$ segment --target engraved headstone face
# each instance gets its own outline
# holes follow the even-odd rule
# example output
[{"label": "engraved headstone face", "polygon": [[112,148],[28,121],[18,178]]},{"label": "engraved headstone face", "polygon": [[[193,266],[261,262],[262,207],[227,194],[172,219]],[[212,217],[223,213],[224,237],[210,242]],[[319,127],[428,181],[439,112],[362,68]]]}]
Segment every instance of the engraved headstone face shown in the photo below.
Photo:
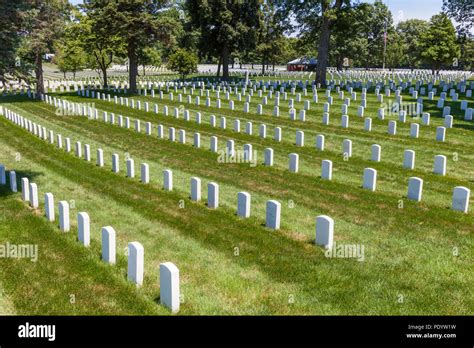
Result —
[{"label": "engraved headstone face", "polygon": [[271,229],[278,230],[280,227],[281,204],[280,202],[273,200],[269,200],[266,204],[266,227],[270,228]]},{"label": "engraved headstone face", "polygon": [[78,227],[78,239],[80,243],[86,247],[90,245],[90,220],[89,215],[85,212],[79,212],[77,217]]},{"label": "engraved headstone face", "polygon": [[251,197],[249,193],[245,192],[239,192],[237,195],[237,201],[238,199],[237,206],[237,215],[241,217],[247,218],[251,216],[250,215]]},{"label": "engraved headstone face", "polygon": [[60,201],[58,205],[59,217],[59,226],[61,231],[64,232],[69,232],[70,230],[69,208],[69,203],[66,201]]},{"label": "engraved headstone face", "polygon": [[373,144],[375,145],[372,145],[372,153],[371,160],[376,162],[380,162],[381,158],[381,146],[377,144]]},{"label": "engraved headstone face", "polygon": [[161,263],[159,269],[160,273],[159,277],[160,281],[160,303],[171,310],[174,314],[175,313],[179,312],[180,302],[179,270],[172,262],[167,262],[165,263]]},{"label": "engraved headstone face", "polygon": [[321,216],[316,217],[316,229],[315,244],[319,245],[327,249],[331,249],[333,245],[334,224],[334,220],[330,217],[323,215],[319,215]]},{"label": "engraved headstone face", "polygon": [[214,209],[218,208],[219,202],[219,185],[216,183],[212,182],[208,184],[208,199],[207,204],[209,209]]},{"label": "engraved headstone face", "polygon": [[364,169],[363,182],[363,188],[371,191],[375,191],[376,190],[377,172],[375,169],[371,168],[366,168]]},{"label": "engraved headstone face", "polygon": [[289,156],[289,171],[295,173],[297,173],[299,169],[299,155],[295,153],[291,153]]},{"label": "engraved headstone face", "polygon": [[323,160],[322,163],[321,175],[322,179],[328,180],[332,180],[332,161],[328,160]]},{"label": "engraved headstone face", "polygon": [[470,190],[467,188],[462,186],[458,186],[454,188],[452,202],[452,209],[458,211],[460,211],[464,213],[468,213],[469,208]]},{"label": "engraved headstone face", "polygon": [[172,191],[173,189],[173,174],[171,170],[168,169],[163,171],[164,183],[164,190],[167,191]]},{"label": "engraved headstone face", "polygon": [[128,244],[128,269],[127,274],[128,280],[139,286],[143,285],[144,269],[144,249],[142,245],[138,242],[132,242]]},{"label": "engraved headstone face", "polygon": [[111,264],[115,264],[116,260],[116,233],[112,226],[107,226],[102,228],[102,260],[107,263]]},{"label": "engraved headstone face", "polygon": [[403,167],[407,169],[409,169],[413,170],[415,167],[415,151],[411,150],[405,150],[404,153]]},{"label": "engraved headstone face", "polygon": [[408,189],[408,193],[407,195],[408,199],[416,201],[421,201],[422,198],[423,180],[419,178],[415,177],[411,177],[410,179],[409,177]]},{"label": "engraved headstone face", "polygon": [[447,160],[446,156],[442,155],[436,155],[434,159],[434,173],[437,174],[442,175],[442,176],[446,175],[446,166]]}]

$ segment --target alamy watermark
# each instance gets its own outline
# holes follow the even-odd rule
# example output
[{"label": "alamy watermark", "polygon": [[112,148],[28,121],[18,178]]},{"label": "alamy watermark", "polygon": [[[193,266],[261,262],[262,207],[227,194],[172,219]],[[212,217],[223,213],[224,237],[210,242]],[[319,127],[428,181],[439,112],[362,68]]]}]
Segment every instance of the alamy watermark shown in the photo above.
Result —
[{"label": "alamy watermark", "polygon": [[36,262],[38,259],[38,245],[34,244],[12,244],[8,242],[4,244],[0,244],[0,258],[29,258],[31,262]]},{"label": "alamy watermark", "polygon": [[400,111],[404,111],[407,116],[417,117],[421,116],[422,104],[417,102],[403,103],[399,103],[398,101],[392,102],[391,100],[388,104],[384,103],[381,105],[384,110],[384,115],[392,115],[399,116]]},{"label": "alamy watermark", "polygon": [[227,151],[229,150],[222,150],[218,151],[219,155],[217,159],[218,163],[248,163],[251,167],[255,167],[257,164],[257,151],[255,150],[251,151],[241,150]]},{"label": "alamy watermark", "polygon": [[354,258],[361,262],[365,260],[365,252],[363,244],[341,244],[333,243],[333,247],[325,251],[325,256],[329,258]]}]

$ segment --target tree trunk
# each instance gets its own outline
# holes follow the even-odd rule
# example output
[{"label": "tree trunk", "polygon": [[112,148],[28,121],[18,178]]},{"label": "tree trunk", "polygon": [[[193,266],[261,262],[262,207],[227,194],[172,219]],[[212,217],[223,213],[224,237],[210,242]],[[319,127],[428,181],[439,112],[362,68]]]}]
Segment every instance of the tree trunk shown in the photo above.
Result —
[{"label": "tree trunk", "polygon": [[63,72],[64,79],[66,79],[66,72]]},{"label": "tree trunk", "polygon": [[337,0],[332,8],[324,1],[322,3],[322,19],[320,39],[319,43],[318,52],[318,63],[316,69],[316,75],[315,82],[321,84],[321,87],[326,87],[326,74],[328,59],[330,40],[332,22],[327,13],[328,10],[335,10],[336,14],[341,8],[342,4],[342,0]]},{"label": "tree trunk", "polygon": [[133,43],[129,43],[128,48],[129,69],[129,87],[130,93],[134,94],[137,93],[137,85],[138,65],[137,60],[136,49]]},{"label": "tree trunk", "polygon": [[217,78],[220,77],[221,64],[222,60],[222,55],[220,55],[218,63],[218,67],[216,76]]},{"label": "tree trunk", "polygon": [[326,87],[326,72],[328,60],[329,45],[330,39],[330,20],[323,12],[323,18],[321,28],[321,32],[319,45],[318,50],[318,60],[316,69],[316,73],[315,82],[320,84],[322,87]]},{"label": "tree trunk", "polygon": [[143,76],[146,76],[146,72],[145,65],[143,65]]},{"label": "tree trunk", "polygon": [[101,68],[102,73],[103,77],[103,84],[104,88],[107,88],[108,86],[108,82],[107,69],[105,68]]},{"label": "tree trunk", "polygon": [[42,70],[42,56],[40,51],[36,51],[36,65],[35,69],[36,79],[36,94],[38,99],[41,99],[41,95],[45,94],[44,93],[43,68]]},{"label": "tree trunk", "polygon": [[76,77],[76,72],[74,70],[73,75],[74,80]]},{"label": "tree trunk", "polygon": [[229,77],[229,50],[227,44],[224,44],[222,52],[222,61],[223,75],[223,79],[224,81],[228,81]]},{"label": "tree trunk", "polygon": [[265,72],[265,63],[266,65],[265,58],[265,54],[262,54],[262,76]]}]

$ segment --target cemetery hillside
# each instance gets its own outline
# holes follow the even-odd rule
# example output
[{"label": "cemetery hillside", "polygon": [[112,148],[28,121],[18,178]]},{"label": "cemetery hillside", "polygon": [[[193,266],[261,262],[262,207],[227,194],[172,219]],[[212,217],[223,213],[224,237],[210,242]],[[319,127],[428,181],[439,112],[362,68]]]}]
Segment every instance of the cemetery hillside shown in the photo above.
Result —
[{"label": "cemetery hillside", "polygon": [[473,316],[474,197],[474,7],[461,0],[424,0],[425,17],[383,1],[269,0],[97,1],[0,1],[0,314],[4,316],[130,316],[281,316]]}]

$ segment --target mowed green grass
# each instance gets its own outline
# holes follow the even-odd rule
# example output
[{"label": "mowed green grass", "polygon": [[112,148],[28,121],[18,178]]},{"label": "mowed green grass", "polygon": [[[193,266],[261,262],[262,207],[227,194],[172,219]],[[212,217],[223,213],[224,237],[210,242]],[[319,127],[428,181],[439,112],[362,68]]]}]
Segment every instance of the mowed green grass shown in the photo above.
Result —
[{"label": "mowed green grass", "polygon": [[[2,267],[0,282],[12,313],[32,313],[32,307],[42,314],[167,313],[159,304],[158,264],[165,261],[173,262],[181,269],[182,314],[472,314],[472,235],[474,228],[473,215],[450,211],[452,189],[459,184],[472,188],[474,165],[471,123],[455,120],[455,128],[448,130],[446,143],[434,142],[434,128],[443,121],[436,119],[436,109],[431,106],[433,126],[420,128],[420,139],[408,138],[408,126],[399,125],[399,136],[387,136],[386,121],[374,120],[372,133],[363,131],[361,119],[351,116],[350,129],[344,130],[339,127],[340,101],[335,98],[330,126],[321,126],[323,92],[319,92],[320,103],[307,112],[307,123],[290,122],[281,100],[281,118],[270,117],[273,100],[265,108],[267,116],[228,111],[226,100],[220,110],[144,97],[140,99],[178,107],[182,105],[203,113],[203,125],[94,100],[97,108],[154,123],[153,137],[145,135],[143,122],[141,133],[81,117],[57,117],[52,106],[22,98],[2,99],[3,105],[66,137],[91,145],[93,161],[88,163],[35,137],[4,119],[0,120],[2,151],[0,162],[30,177],[39,187],[41,202],[44,192],[54,192],[56,201],[73,199],[76,208],[70,211],[74,225],[76,212],[88,211],[92,222],[92,245],[89,251],[75,242],[77,228],[65,236],[43,218],[43,207],[33,213],[20,199],[19,194],[1,196],[9,211],[16,208],[35,218],[31,226],[21,228],[27,240],[36,240],[40,226],[49,226],[48,238],[40,241],[40,249],[62,255],[80,270],[99,273],[102,267],[108,276],[99,277],[103,283],[78,271],[58,272],[71,288],[59,290],[41,274],[52,268],[64,269],[69,263],[60,262],[56,265],[40,260],[32,266],[40,270],[33,282],[15,275],[15,267]],[[335,218],[335,243],[362,244],[365,248],[365,260],[326,258],[323,249],[314,245],[315,216],[322,214]],[[223,149],[226,139],[236,139],[236,148],[251,142],[259,153],[259,165],[253,168],[246,164],[223,164],[208,150],[210,135],[219,136],[219,148]],[[139,290],[126,283],[126,243],[137,240],[145,246],[145,284]],[[79,305],[69,303],[69,294],[83,290],[85,285],[116,289],[115,280],[126,290],[124,294],[111,293],[107,301],[117,301],[123,305],[99,307],[87,301]],[[113,268],[100,262],[100,227],[112,224],[117,232],[118,265]],[[269,198],[282,201],[282,230],[273,231],[264,228],[265,203]],[[150,164],[151,184],[145,185],[124,175],[126,152],[134,159],[137,175],[140,162]],[[254,135],[260,122],[267,124],[268,139],[232,132],[233,118],[254,121]],[[179,144],[155,138],[157,123],[165,125],[165,138],[169,126],[187,130],[188,145]],[[417,204],[406,200],[407,181],[411,175],[425,179],[423,201]],[[252,196],[252,218],[244,220],[235,216],[236,197],[238,191],[248,191]],[[377,168],[379,175],[377,193],[367,192],[360,187],[364,167]],[[220,208],[211,211],[205,206],[206,188],[210,180],[220,184]],[[196,203],[189,200],[189,180],[194,175],[203,180],[203,202]],[[431,174],[435,154],[448,155],[448,176],[442,177]],[[321,159],[331,159],[334,163],[333,182],[324,181],[319,177]],[[162,190],[162,171],[166,168],[173,169],[176,190],[167,193]],[[409,171],[401,167],[404,149],[414,149],[417,155],[415,171]],[[300,174],[288,173],[287,159],[290,152],[300,153]],[[210,127],[207,117],[211,114],[227,116],[228,130]],[[354,155],[348,162],[342,159],[342,141],[345,137],[353,140]],[[24,298],[21,288],[33,283],[43,287],[42,295]],[[382,145],[382,163],[370,162],[370,146],[373,142]],[[265,147],[275,149],[275,167],[261,166]],[[293,143],[295,129],[305,130],[307,146],[298,149]],[[112,152],[121,155],[121,174],[110,172]],[[315,134],[326,134],[326,151],[318,152],[314,147]],[[106,166],[100,169],[94,165],[96,148],[104,149]],[[202,149],[196,149],[189,144],[194,131],[202,133]],[[88,256],[93,264],[87,266],[77,265],[74,250]],[[7,229],[0,236],[0,241],[13,243],[19,234]],[[272,141],[273,125],[283,128],[283,143]],[[366,115],[374,114],[378,105],[369,93]],[[128,305],[128,297],[141,299],[144,305]],[[93,100],[64,94],[70,100],[88,102]],[[18,260],[0,259],[1,264],[10,265]],[[352,103],[349,115],[355,115],[357,101]],[[6,215],[11,225],[17,226],[16,219]],[[241,110],[243,104],[236,103],[236,109]]]}]

